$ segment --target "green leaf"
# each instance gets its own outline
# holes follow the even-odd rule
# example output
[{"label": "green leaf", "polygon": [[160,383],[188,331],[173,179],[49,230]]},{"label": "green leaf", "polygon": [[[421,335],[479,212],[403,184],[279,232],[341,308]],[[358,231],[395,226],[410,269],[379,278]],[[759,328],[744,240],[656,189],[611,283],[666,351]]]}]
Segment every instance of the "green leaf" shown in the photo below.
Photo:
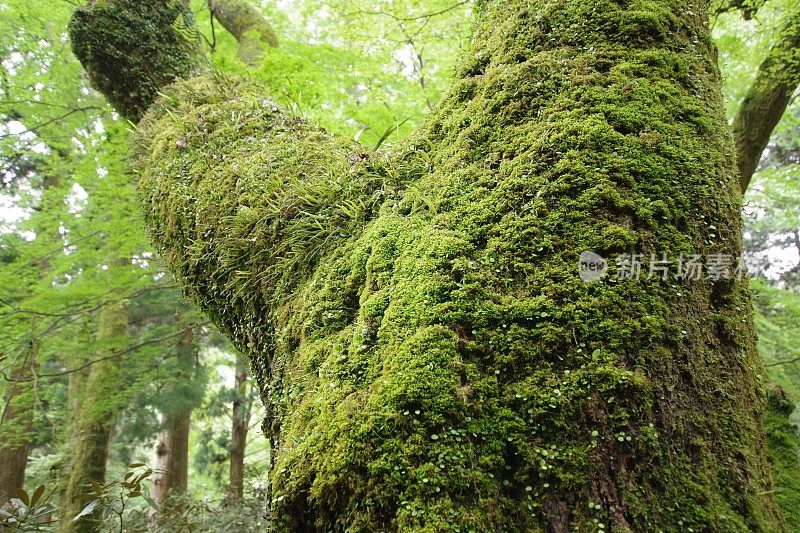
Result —
[{"label": "green leaf", "polygon": [[145,494],[141,494],[141,496],[150,507],[156,511],[160,511],[154,500],[147,495]]},{"label": "green leaf", "polygon": [[24,503],[26,507],[30,507],[30,499],[28,494],[25,490],[24,488],[18,488],[16,492],[18,498]]},{"label": "green leaf", "polygon": [[88,504],[78,515],[73,518],[73,522],[76,521],[85,516],[92,514],[99,504],[101,502],[98,500],[94,500]]},{"label": "green leaf", "polygon": [[384,133],[380,138],[373,149],[376,152],[388,138],[390,136],[411,119],[411,117],[409,117],[404,120],[398,124],[387,129]]},{"label": "green leaf", "polygon": [[34,507],[44,493],[46,489],[46,485],[40,485],[40,486],[36,488],[32,496],[31,495],[30,507]]}]

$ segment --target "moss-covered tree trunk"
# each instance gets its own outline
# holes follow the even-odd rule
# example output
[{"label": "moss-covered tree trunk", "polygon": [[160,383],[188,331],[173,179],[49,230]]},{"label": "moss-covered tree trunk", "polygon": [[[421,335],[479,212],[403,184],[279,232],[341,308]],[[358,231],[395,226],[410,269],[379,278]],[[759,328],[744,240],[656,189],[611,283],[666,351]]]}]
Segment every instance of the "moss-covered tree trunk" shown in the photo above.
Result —
[{"label": "moss-covered tree trunk", "polygon": [[69,475],[59,511],[60,516],[59,529],[60,533],[93,533],[100,530],[100,517],[91,514],[76,521],[72,521],[92,499],[90,483],[94,481],[101,483],[105,481],[106,465],[111,435],[119,408],[117,399],[119,393],[121,356],[108,359],[107,357],[121,346],[126,336],[127,324],[127,301],[119,304],[111,304],[101,309],[96,337],[97,351],[95,358],[107,358],[91,365],[91,369],[81,384],[80,399],[73,404],[78,408],[73,413],[72,443],[67,450],[69,454]]},{"label": "moss-covered tree trunk", "polygon": [[[775,531],[784,528],[772,498],[762,427],[763,391],[746,283],[735,279],[616,279],[616,266],[604,280],[584,284],[578,276],[578,256],[588,249],[610,259],[622,254],[740,256],[740,198],[732,137],[723,112],[716,55],[707,24],[707,2],[670,0],[485,0],[480,3],[475,35],[449,92],[418,133],[391,154],[374,154],[285,114],[266,99],[259,85],[217,76],[191,79],[166,88],[139,126],[133,161],[151,235],[190,296],[250,355],[269,415],[264,428],[275,443],[271,509],[276,530],[541,531]],[[112,68],[96,53],[75,50],[95,77]],[[98,28],[80,21],[72,25],[73,39],[98,34]]]}]

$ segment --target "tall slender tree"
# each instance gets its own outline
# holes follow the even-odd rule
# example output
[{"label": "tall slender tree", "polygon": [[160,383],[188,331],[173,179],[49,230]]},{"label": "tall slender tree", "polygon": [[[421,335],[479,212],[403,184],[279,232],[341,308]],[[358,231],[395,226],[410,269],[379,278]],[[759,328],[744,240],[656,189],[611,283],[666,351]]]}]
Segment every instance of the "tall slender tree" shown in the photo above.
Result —
[{"label": "tall slender tree", "polygon": [[[17,350],[18,360],[12,362],[12,370],[8,385],[5,391],[2,412],[0,416],[0,431],[4,437],[0,441],[0,507],[24,487],[26,469],[31,448],[30,443],[34,420],[34,373],[39,343],[36,333],[36,317],[26,317],[21,319],[23,332],[27,329],[27,334],[22,336],[21,348]],[[35,216],[32,225],[39,240],[37,251],[52,246],[61,239],[49,216]],[[63,199],[62,191],[57,190],[60,179],[60,172],[50,172],[42,180],[42,192],[44,200],[40,207],[46,207]],[[24,301],[32,290],[32,285],[50,276],[50,257],[44,256],[34,263],[40,270],[38,275],[31,277],[17,289],[15,297]],[[26,168],[31,172],[43,171],[32,162]],[[13,270],[19,270],[21,266],[10,258],[8,262]],[[67,159],[69,155],[65,150],[58,154],[59,159]],[[29,258],[26,254],[21,260],[29,262],[26,266],[30,267]],[[43,246],[40,241],[47,241]],[[7,306],[12,303],[4,302]]]},{"label": "tall slender tree", "polygon": [[92,514],[77,520],[73,520],[91,500],[91,482],[105,482],[106,465],[110,440],[119,407],[116,394],[120,386],[120,375],[121,355],[114,357],[114,351],[124,346],[127,328],[127,302],[123,301],[117,305],[108,305],[100,311],[97,329],[97,347],[96,360],[92,365],[81,385],[79,400],[75,403],[78,409],[73,413],[74,421],[73,437],[70,447],[69,475],[63,500],[60,507],[60,531],[64,533],[90,533],[99,531],[102,517]]},{"label": "tall slender tree", "polygon": [[30,449],[30,433],[33,422],[33,406],[31,384],[29,379],[32,373],[35,356],[36,341],[31,339],[26,350],[11,376],[3,399],[2,414],[0,418],[0,432],[3,436],[0,440],[0,507],[9,502],[11,498],[16,496],[18,490],[24,487],[25,475]]},{"label": "tall slender tree", "polygon": [[[732,137],[724,116],[715,50],[707,24],[708,3],[701,0],[486,0],[479,2],[475,35],[447,95],[412,139],[389,154],[374,153],[281,112],[255,83],[212,75],[180,80],[203,69],[187,13],[178,27],[181,3],[110,0],[78,9],[70,27],[74,49],[94,80],[124,115],[140,122],[133,160],[151,235],[180,281],[213,320],[253,357],[255,375],[270,413],[264,428],[276,441],[272,486],[274,526],[280,530],[498,530],[683,529],[729,531],[776,531],[784,527],[772,497],[762,427],[763,391],[746,283],[735,279],[610,278],[587,285],[577,277],[578,255],[589,249],[609,258],[622,254],[741,255],[740,194]],[[146,64],[181,67],[147,71]],[[147,61],[128,50],[148,50]],[[137,74],[119,78],[120,67]]]}]

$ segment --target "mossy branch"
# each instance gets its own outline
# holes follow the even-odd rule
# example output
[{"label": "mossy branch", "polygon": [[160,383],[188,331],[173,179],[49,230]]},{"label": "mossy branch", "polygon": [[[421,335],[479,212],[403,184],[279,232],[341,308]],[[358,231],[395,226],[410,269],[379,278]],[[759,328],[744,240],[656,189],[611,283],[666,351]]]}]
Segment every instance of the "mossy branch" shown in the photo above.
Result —
[{"label": "mossy branch", "polygon": [[767,146],[774,128],[778,125],[796,90],[800,84],[800,7],[794,6],[785,15],[786,19],[774,45],[761,65],[755,79],[743,101],[733,126],[737,149],[740,184],[743,191],[747,190],[753,175],[757,170],[762,154]]},{"label": "mossy branch", "polygon": [[209,9],[222,26],[236,38],[239,43],[238,57],[251,66],[258,65],[263,55],[263,46],[278,47],[277,35],[269,23],[260,12],[246,0],[208,0]]},{"label": "mossy branch", "polygon": [[[318,259],[344,238],[357,234],[397,183],[384,157],[369,153],[353,141],[333,136],[321,129],[289,115],[264,96],[266,89],[254,82],[218,75],[181,81],[168,88],[139,125],[132,162],[137,173],[142,202],[152,236],[183,285],[208,314],[247,352],[268,353],[271,339],[268,313],[310,274]],[[262,317],[242,325],[242,316]]]},{"label": "mossy branch", "polygon": [[717,15],[732,11],[739,11],[745,20],[750,20],[755,16],[759,9],[765,5],[768,0],[712,0],[710,6],[712,14]]},{"label": "mossy branch", "polygon": [[104,94],[121,115],[136,124],[153,102],[160,89],[178,79],[191,77],[207,71],[208,63],[200,42],[193,15],[186,2],[182,0],[108,0],[101,2],[92,2],[75,10],[69,25],[69,30],[73,51],[88,73],[93,86]]}]

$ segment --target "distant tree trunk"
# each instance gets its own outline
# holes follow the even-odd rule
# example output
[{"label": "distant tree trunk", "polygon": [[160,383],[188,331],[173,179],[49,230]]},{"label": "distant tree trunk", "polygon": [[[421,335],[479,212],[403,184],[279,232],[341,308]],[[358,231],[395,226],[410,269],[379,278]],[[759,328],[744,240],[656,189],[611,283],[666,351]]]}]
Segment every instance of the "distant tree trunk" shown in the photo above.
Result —
[{"label": "distant tree trunk", "polygon": [[195,406],[194,402],[185,401],[186,394],[182,394],[182,388],[188,386],[188,377],[196,363],[197,346],[190,332],[179,341],[177,348],[180,373],[177,379],[186,381],[173,384],[164,394],[175,397],[175,408],[165,412],[156,450],[156,467],[157,473],[153,488],[153,497],[160,511],[168,507],[170,497],[180,495],[186,492],[188,483],[189,439],[192,412]]},{"label": "distant tree trunk", "polygon": [[[77,521],[72,520],[91,500],[88,494],[91,481],[104,482],[110,439],[119,406],[115,400],[119,395],[121,356],[93,363],[83,384],[80,399],[76,401],[77,411],[73,412],[74,427],[71,444],[66,451],[71,454],[69,465],[70,470],[64,497],[60,509],[60,533],[93,533],[99,531],[99,517],[91,514]],[[101,309],[96,337],[99,349],[95,357],[107,357],[120,347],[125,340],[127,327],[127,302],[108,306]]]},{"label": "distant tree trunk", "polygon": [[33,403],[30,378],[31,378],[34,361],[34,349],[32,345],[25,355],[25,360],[13,373],[5,395],[0,418],[0,509],[12,497],[16,496],[16,491],[24,486],[26,468],[30,449],[30,437],[29,432],[33,423]]},{"label": "distant tree trunk", "polygon": [[[687,256],[738,258],[742,254],[740,211],[742,199],[734,159],[735,150],[721,100],[721,81],[707,19],[708,2],[679,0],[481,0],[476,31],[450,90],[417,134],[390,154],[377,154],[281,112],[255,83],[220,77],[200,77],[167,86],[138,126],[133,159],[149,232],[186,291],[241,348],[252,354],[253,370],[269,413],[264,429],[277,441],[271,478],[273,528],[278,531],[599,531],[781,531],[785,527],[773,497],[762,422],[765,401],[746,280],[720,276],[688,277],[635,276],[638,259]],[[606,278],[585,284],[578,275],[578,258],[589,249],[611,260]],[[116,76],[116,67],[94,49],[75,49],[79,58],[96,75]],[[81,16],[71,29],[96,47],[115,46]],[[113,0],[88,8],[101,21]],[[136,95],[135,75],[116,88]]]},{"label": "distant tree trunk", "polygon": [[232,428],[231,439],[229,499],[241,499],[243,495],[244,479],[244,463],[251,408],[251,401],[248,393],[249,365],[248,358],[241,353],[237,353],[235,373],[234,399],[232,413]]},{"label": "distant tree trunk", "polygon": [[746,191],[752,178],[758,167],[762,155],[769,142],[771,135],[784,113],[800,83],[800,6],[791,6],[774,45],[761,65],[754,81],[743,101],[733,126],[738,156],[739,179],[742,190]]}]

